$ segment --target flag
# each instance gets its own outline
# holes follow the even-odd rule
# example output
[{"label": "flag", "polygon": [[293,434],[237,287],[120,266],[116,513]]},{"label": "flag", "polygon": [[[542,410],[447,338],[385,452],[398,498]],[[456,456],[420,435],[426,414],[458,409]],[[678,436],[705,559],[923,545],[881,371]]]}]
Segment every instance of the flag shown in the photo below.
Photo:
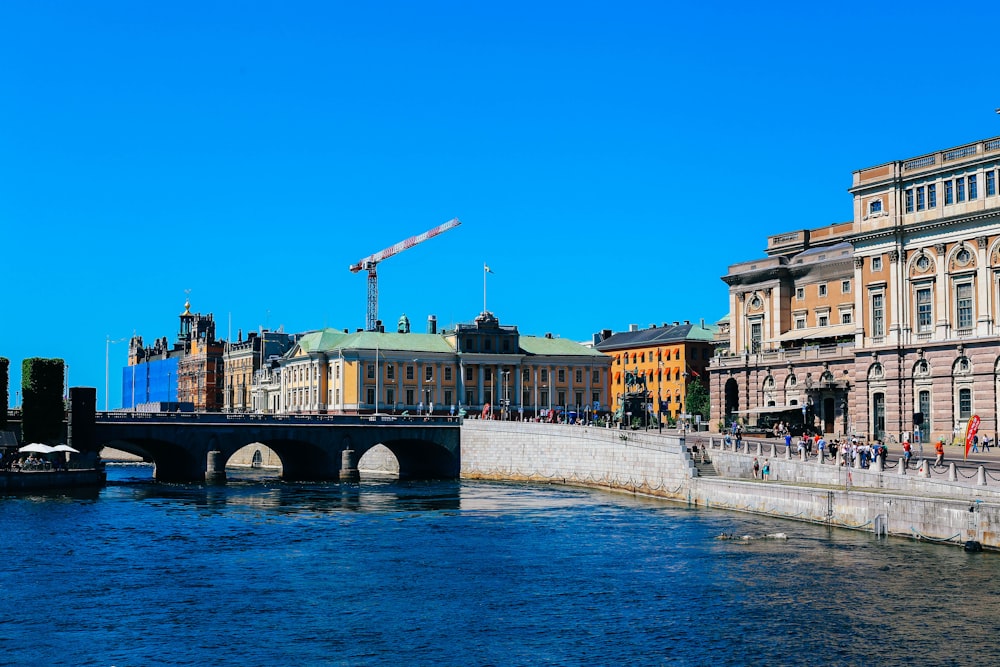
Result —
[{"label": "flag", "polygon": [[484,263],[484,271],[487,273],[494,273],[488,265]]},{"label": "flag", "polygon": [[970,449],[972,445],[973,440],[977,434],[980,423],[980,419],[977,415],[973,415],[969,420],[966,431],[965,444],[965,458],[967,458]]}]

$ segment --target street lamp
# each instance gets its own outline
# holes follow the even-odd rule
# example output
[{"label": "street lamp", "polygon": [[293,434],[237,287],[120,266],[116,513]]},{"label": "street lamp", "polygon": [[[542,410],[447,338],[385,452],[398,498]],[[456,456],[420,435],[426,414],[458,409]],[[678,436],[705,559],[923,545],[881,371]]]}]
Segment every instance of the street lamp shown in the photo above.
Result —
[{"label": "street lamp", "polygon": [[510,402],[509,399],[508,382],[510,373],[508,369],[503,371],[504,381],[504,388],[503,411],[502,415],[505,420],[509,419],[509,406]]},{"label": "street lamp", "polygon": [[105,404],[105,412],[109,411],[109,366],[109,349],[111,344],[125,341],[127,338],[122,338],[114,340],[110,339],[109,334],[106,338],[106,363]]},{"label": "street lamp", "polygon": [[431,415],[433,411],[433,405],[430,398],[432,390],[431,384],[433,383],[433,380],[425,380],[425,391],[426,401],[428,408],[427,414]]}]

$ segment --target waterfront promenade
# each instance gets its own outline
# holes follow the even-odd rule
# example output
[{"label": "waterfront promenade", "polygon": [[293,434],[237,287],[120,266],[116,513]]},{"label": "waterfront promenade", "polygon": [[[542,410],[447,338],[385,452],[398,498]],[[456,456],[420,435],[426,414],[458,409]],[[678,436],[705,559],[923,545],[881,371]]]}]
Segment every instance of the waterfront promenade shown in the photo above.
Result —
[{"label": "waterfront promenade", "polygon": [[[901,470],[891,448],[885,469],[841,466],[831,460],[799,459],[775,441],[746,440],[740,449],[722,449],[722,438],[716,435],[625,431],[590,427],[470,420],[462,426],[462,474],[463,478],[545,482],[595,487],[660,497],[699,506],[742,511],[930,541],[958,544],[975,541],[987,548],[1000,549],[1000,475],[986,471],[1000,456],[994,452],[960,466],[955,460],[959,447],[949,447],[946,453],[947,468],[922,474],[914,467]],[[770,463],[771,479],[754,479],[753,459]],[[701,463],[701,449],[707,443],[706,463]]]}]

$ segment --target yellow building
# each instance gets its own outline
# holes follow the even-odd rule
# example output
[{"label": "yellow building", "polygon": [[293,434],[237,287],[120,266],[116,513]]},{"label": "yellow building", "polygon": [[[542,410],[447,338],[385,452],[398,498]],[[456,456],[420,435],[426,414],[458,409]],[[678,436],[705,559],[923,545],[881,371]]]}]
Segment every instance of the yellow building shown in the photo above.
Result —
[{"label": "yellow building", "polygon": [[397,332],[355,332],[327,329],[304,334],[279,363],[279,411],[287,413],[419,413],[450,414],[469,409],[495,418],[526,419],[551,411],[590,415],[596,410],[608,410],[607,390],[609,359],[600,353],[575,342],[546,335],[541,337],[521,335],[514,326],[502,326],[492,313],[482,313],[475,321],[438,334],[434,320],[428,322],[428,333],[411,333],[405,316],[400,320]]}]

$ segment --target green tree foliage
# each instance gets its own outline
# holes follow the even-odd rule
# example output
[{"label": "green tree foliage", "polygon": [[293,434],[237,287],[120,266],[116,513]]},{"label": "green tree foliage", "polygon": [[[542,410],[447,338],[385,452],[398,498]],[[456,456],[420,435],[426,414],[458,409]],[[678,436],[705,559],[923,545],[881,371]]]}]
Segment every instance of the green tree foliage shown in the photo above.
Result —
[{"label": "green tree foliage", "polygon": [[63,359],[28,358],[22,364],[22,441],[27,442],[39,442],[49,444],[56,444],[62,435],[65,410],[63,399],[64,371],[65,365]]},{"label": "green tree foliage", "polygon": [[687,385],[687,391],[685,404],[686,412],[692,415],[701,414],[703,423],[708,419],[710,412],[710,399],[708,390],[704,382],[700,379],[695,379]]},{"label": "green tree foliage", "polygon": [[0,430],[6,430],[7,426],[9,397],[9,359],[0,356]]}]

